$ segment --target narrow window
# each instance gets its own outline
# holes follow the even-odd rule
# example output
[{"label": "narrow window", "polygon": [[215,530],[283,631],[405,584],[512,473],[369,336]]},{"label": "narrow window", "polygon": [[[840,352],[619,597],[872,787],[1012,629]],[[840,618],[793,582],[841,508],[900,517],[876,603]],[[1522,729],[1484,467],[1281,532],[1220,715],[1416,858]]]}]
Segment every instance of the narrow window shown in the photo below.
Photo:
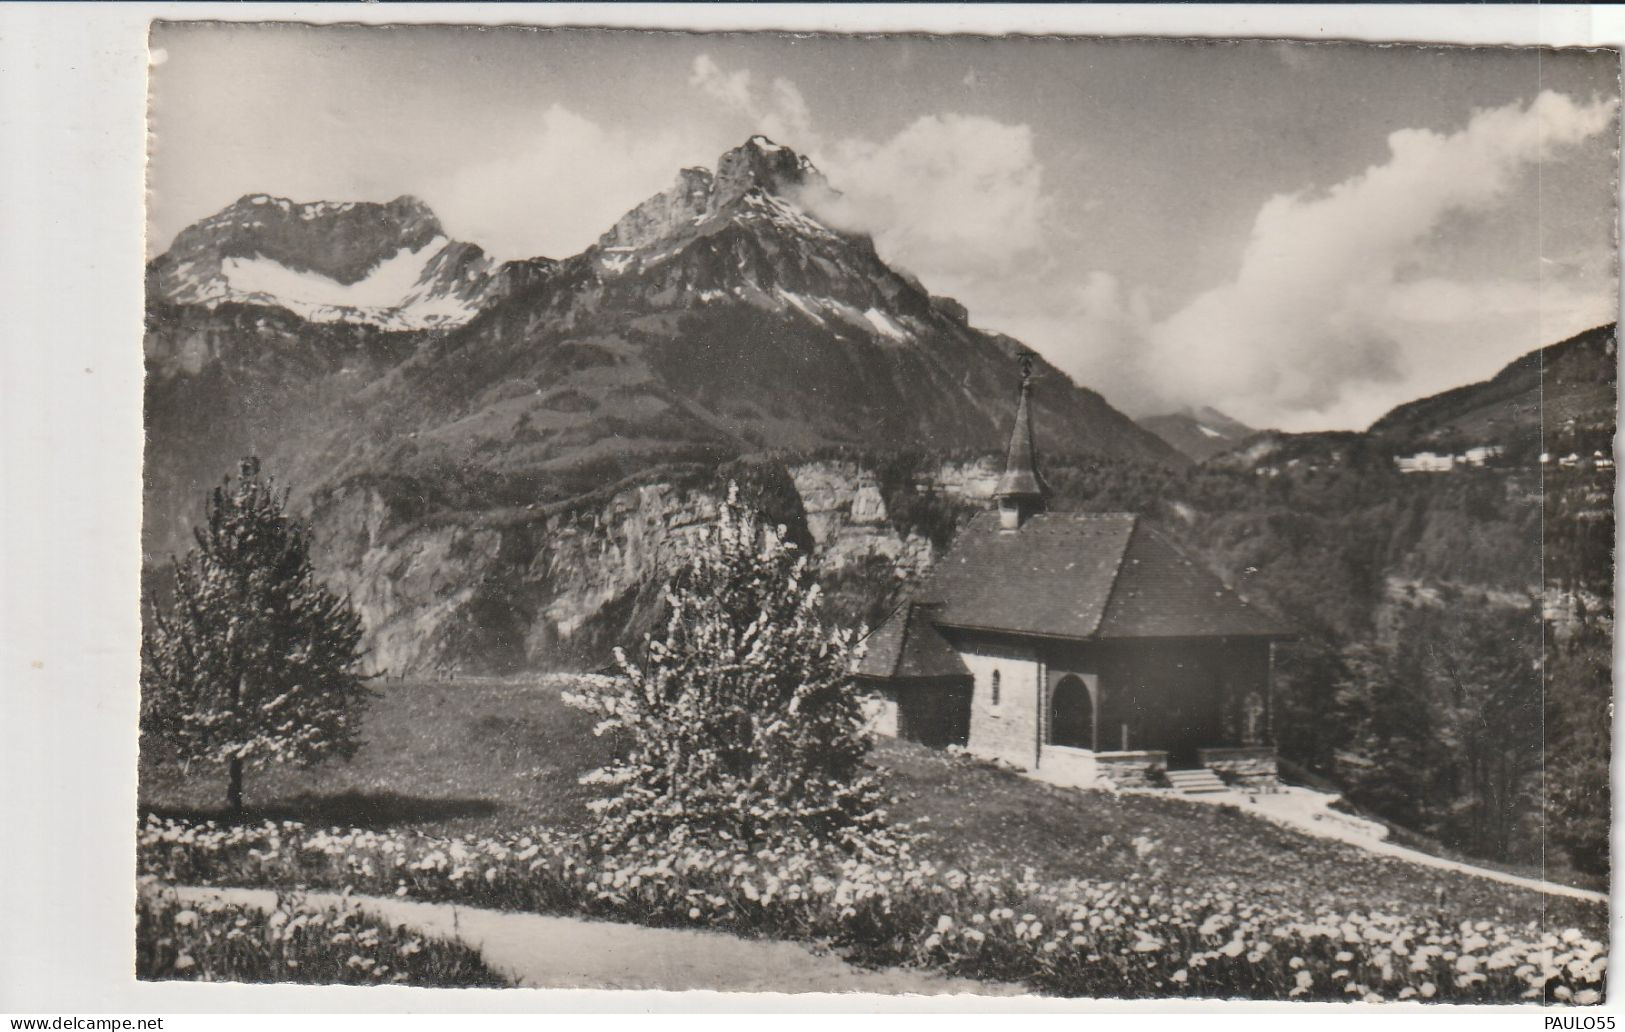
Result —
[{"label": "narrow window", "polygon": [[991,679],[991,706],[996,707],[1000,706],[1001,696],[1001,673],[996,669],[992,674]]}]

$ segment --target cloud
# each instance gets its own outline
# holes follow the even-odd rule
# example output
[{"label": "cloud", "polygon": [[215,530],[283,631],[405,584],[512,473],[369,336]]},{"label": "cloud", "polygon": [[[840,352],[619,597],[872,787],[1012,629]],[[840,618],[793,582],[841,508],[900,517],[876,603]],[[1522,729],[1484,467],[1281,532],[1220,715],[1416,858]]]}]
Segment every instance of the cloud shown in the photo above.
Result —
[{"label": "cloud", "polygon": [[[1617,105],[1609,100],[1583,104],[1548,90],[1531,102],[1478,112],[1456,133],[1404,128],[1389,135],[1389,159],[1320,193],[1277,195],[1261,206],[1233,279],[1200,295],[1108,356],[1138,366],[1148,382],[1141,394],[1166,405],[1213,404],[1244,420],[1290,426],[1327,425],[1334,418],[1367,422],[1392,404],[1418,394],[1422,370],[1448,377],[1451,360],[1439,327],[1473,325],[1489,335],[1476,340],[1476,352],[1495,351],[1500,362],[1608,316],[1595,291],[1558,280],[1541,283],[1541,270],[1532,261],[1528,278],[1509,283],[1417,277],[1414,270],[1438,264],[1428,241],[1448,218],[1486,218],[1503,205],[1527,170],[1610,128]],[[1462,381],[1460,374],[1428,389]]]},{"label": "cloud", "polygon": [[736,111],[751,113],[755,104],[751,87],[751,73],[746,68],[730,73],[723,71],[708,54],[701,54],[693,61],[689,84],[700,89],[727,107]]},{"label": "cloud", "polygon": [[671,184],[679,167],[715,158],[697,153],[694,144],[674,133],[638,134],[605,127],[555,102],[533,126],[518,131],[501,156],[462,169],[428,192],[449,233],[455,238],[477,241],[497,258],[570,255],[587,247],[628,210]]},{"label": "cloud", "polygon": [[921,117],[881,144],[860,140],[841,140],[821,156],[832,184],[841,192],[840,197],[821,206],[818,213],[868,230],[883,253],[924,276],[929,271],[953,280],[991,271],[1009,271],[1011,264],[1046,244],[1048,198],[1044,192],[1042,167],[1034,152],[1031,128],[1025,125],[1009,125],[986,117],[948,114]]},{"label": "cloud", "polygon": [[753,86],[751,73],[748,69],[726,72],[708,55],[701,54],[692,63],[689,84],[705,93],[727,110],[748,119],[756,131],[804,152],[815,150],[818,141],[813,129],[809,110],[799,89],[785,78],[774,78],[763,95]]},{"label": "cloud", "polygon": [[1026,342],[1079,382],[1105,395],[1113,405],[1135,414],[1165,410],[1167,403],[1143,343],[1156,325],[1144,292],[1128,288],[1115,276],[1102,270],[1083,271],[1058,261],[1037,269],[1035,273],[1005,281],[1004,289],[984,307],[982,323]]}]

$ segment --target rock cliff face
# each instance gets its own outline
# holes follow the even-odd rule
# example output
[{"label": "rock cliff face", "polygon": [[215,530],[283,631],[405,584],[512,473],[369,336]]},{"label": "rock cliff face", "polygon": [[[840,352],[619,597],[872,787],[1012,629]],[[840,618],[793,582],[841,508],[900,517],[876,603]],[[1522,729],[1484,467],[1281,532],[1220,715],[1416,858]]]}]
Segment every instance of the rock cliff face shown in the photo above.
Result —
[{"label": "rock cliff face", "polygon": [[946,494],[968,503],[980,505],[990,501],[1002,471],[999,461],[993,456],[967,462],[943,463],[936,474],[936,486]]},{"label": "rock cliff face", "polygon": [[595,503],[552,515],[523,509],[494,519],[489,514],[422,520],[400,511],[375,487],[348,487],[320,498],[313,516],[320,530],[318,559],[334,587],[347,593],[364,619],[371,667],[392,673],[493,673],[603,662],[616,634],[576,641],[582,630],[641,595],[651,595],[694,536],[716,517],[718,494],[656,482],[620,490]]},{"label": "rock cliff face", "polygon": [[[376,486],[352,485],[324,494],[315,501],[319,564],[335,588],[349,595],[365,624],[370,668],[392,674],[475,673],[602,665],[611,648],[639,632],[665,576],[716,516],[724,484],[694,486],[657,479],[618,490],[560,511],[529,509],[424,519]],[[805,530],[819,571],[835,574],[871,559],[883,559],[905,579],[924,573],[934,557],[931,543],[918,533],[901,533],[892,526],[877,478],[855,461],[820,461],[795,465],[787,471],[805,517],[805,527],[791,528],[792,537]],[[920,488],[954,494],[965,481],[963,465],[948,465]],[[980,504],[975,488],[964,498],[969,506]]]},{"label": "rock cliff face", "polygon": [[912,576],[927,568],[932,558],[930,541],[916,533],[901,534],[889,524],[886,505],[876,476],[853,462],[822,462],[794,466],[790,471],[807,518],[808,530],[815,544],[823,568],[836,571],[870,558],[886,558],[903,576]]}]

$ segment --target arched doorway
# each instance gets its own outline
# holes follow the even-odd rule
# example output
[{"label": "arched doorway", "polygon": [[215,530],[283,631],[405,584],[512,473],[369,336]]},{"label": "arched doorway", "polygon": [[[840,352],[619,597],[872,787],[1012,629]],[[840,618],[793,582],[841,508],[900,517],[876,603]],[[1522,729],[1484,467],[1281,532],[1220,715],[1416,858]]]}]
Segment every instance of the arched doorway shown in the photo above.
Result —
[{"label": "arched doorway", "polygon": [[1089,749],[1094,749],[1094,714],[1093,701],[1088,687],[1080,677],[1069,674],[1062,678],[1054,688],[1051,705],[1051,743],[1055,745]]}]

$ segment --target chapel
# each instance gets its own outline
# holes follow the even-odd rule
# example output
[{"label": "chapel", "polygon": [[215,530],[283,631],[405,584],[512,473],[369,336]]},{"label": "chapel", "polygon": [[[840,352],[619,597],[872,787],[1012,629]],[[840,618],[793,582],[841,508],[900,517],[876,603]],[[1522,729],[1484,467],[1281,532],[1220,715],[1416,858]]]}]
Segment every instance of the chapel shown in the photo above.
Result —
[{"label": "chapel", "polygon": [[1030,364],[1024,370],[1005,466],[993,493],[994,508],[971,519],[912,596],[870,635],[857,679],[884,700],[881,731],[935,746],[955,745],[1065,784],[1180,785],[1274,782],[1276,766],[1271,734],[1271,681],[1274,644],[1293,636],[1135,513],[1050,512],[1032,428]]}]

